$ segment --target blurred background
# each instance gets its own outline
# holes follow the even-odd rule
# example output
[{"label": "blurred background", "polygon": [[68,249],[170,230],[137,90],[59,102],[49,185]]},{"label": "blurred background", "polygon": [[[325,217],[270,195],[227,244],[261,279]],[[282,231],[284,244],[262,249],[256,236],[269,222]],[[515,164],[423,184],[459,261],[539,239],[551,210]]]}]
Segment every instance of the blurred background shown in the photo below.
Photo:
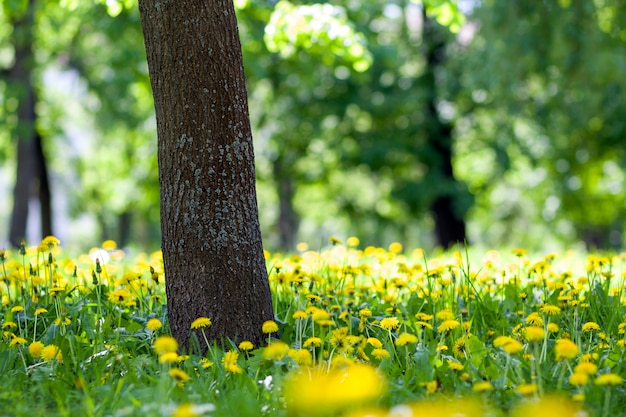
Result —
[{"label": "blurred background", "polygon": [[[564,248],[622,249],[626,224],[626,3],[622,0],[394,0],[289,1],[236,0],[248,87],[250,112],[255,144],[260,219],[266,250],[293,250],[300,240],[315,248],[326,244],[329,237],[359,236],[362,245],[385,245],[398,240],[408,247],[443,248],[462,242],[488,247],[521,246],[531,250],[560,250]],[[107,239],[148,251],[160,247],[156,127],[141,28],[136,0],[3,0],[0,21],[0,248],[18,245],[24,235],[31,244],[52,233],[67,247],[83,251]]]}]

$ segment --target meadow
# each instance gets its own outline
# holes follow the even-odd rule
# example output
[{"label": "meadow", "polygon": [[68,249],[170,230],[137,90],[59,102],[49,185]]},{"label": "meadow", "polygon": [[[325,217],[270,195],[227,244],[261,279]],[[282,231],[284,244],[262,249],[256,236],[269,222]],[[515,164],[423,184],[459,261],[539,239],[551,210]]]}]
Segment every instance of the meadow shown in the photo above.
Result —
[{"label": "meadow", "polygon": [[[255,346],[246,341],[221,348],[213,345],[204,356],[197,351],[183,352],[168,331],[163,267],[160,254],[124,253],[111,240],[77,257],[65,253],[55,237],[48,237],[36,246],[0,251],[0,283],[2,340],[0,344],[0,415],[13,416],[340,416],[344,417],[475,416],[626,416],[623,359],[626,342],[626,254],[585,254],[573,251],[536,255],[521,249],[503,251],[467,249],[430,254],[418,249],[407,254],[398,242],[386,248],[361,248],[357,238],[331,239],[327,247],[315,251],[301,244],[296,255],[266,254],[276,319],[262,325],[268,335],[267,346]],[[191,326],[199,331],[211,325],[211,317],[199,317]]]}]

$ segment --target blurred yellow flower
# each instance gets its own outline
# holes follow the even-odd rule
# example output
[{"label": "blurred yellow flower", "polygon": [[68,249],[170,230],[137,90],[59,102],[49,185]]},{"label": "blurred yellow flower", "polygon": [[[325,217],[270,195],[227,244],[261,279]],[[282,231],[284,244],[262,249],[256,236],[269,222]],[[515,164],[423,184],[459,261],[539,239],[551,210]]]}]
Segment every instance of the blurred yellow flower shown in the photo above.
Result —
[{"label": "blurred yellow flower", "polygon": [[616,374],[612,373],[608,373],[599,376],[595,379],[594,384],[602,386],[607,385],[618,385],[622,383],[624,379],[620,376]]},{"label": "blurred yellow flower", "polygon": [[565,398],[549,396],[545,396],[537,401],[525,401],[520,403],[512,412],[511,417],[526,417],[530,416],[537,417],[552,417],[556,416],[561,417],[574,417],[579,416],[579,408],[571,401]]},{"label": "blurred yellow flower", "polygon": [[561,313],[561,309],[559,307],[549,304],[543,304],[540,308],[540,312],[549,316],[557,315]]},{"label": "blurred yellow flower", "polygon": [[310,346],[316,347],[320,347],[322,343],[322,342],[321,338],[317,337],[309,337],[308,339],[304,341],[303,346],[305,348],[312,347]]},{"label": "blurred yellow flower", "polygon": [[532,326],[528,327],[523,328],[523,334],[527,341],[532,342],[542,341],[544,339],[545,333],[544,329],[540,327]]},{"label": "blurred yellow flower", "polygon": [[475,382],[472,387],[473,392],[481,392],[490,391],[494,389],[493,385],[488,381],[478,381],[480,382]]},{"label": "blurred yellow flower", "polygon": [[579,373],[583,373],[588,375],[592,375],[596,373],[598,369],[598,366],[593,363],[589,362],[581,362],[574,367],[574,372]]},{"label": "blurred yellow flower", "polygon": [[289,346],[284,342],[280,341],[276,341],[271,343],[264,348],[262,353],[263,357],[267,359],[278,360],[282,359],[289,351]]},{"label": "blurred yellow flower", "polygon": [[375,348],[377,349],[373,349],[371,353],[374,357],[380,360],[385,358],[389,358],[390,357],[390,353],[386,350],[382,348]]},{"label": "blurred yellow flower", "polygon": [[42,349],[40,357],[45,361],[49,361],[55,359],[59,362],[63,362],[63,356],[58,346],[52,344],[46,346]]},{"label": "blurred yellow flower", "polygon": [[178,368],[171,368],[169,371],[169,375],[177,381],[180,382],[185,382],[190,380],[190,376],[184,371]]},{"label": "blurred yellow flower", "polygon": [[363,364],[357,364],[346,367],[334,369],[327,373],[323,369],[317,368],[295,371],[286,377],[284,389],[284,396],[287,404],[288,412],[296,414],[300,413],[313,414],[330,414],[350,406],[354,406],[374,401],[382,395],[385,389],[385,382],[383,378],[374,367]]},{"label": "blurred yellow flower", "polygon": [[574,358],[578,354],[579,350],[578,346],[572,341],[568,339],[559,339],[556,341],[555,350],[556,360],[570,359]]},{"label": "blurred yellow flower", "polygon": [[408,333],[403,333],[398,336],[394,342],[396,346],[404,346],[408,344],[410,344],[417,343],[418,339],[415,335]]},{"label": "blurred yellow flower", "polygon": [[570,385],[575,386],[581,386],[586,385],[589,381],[589,375],[585,373],[579,372],[575,372],[570,375],[570,376],[568,381]]},{"label": "blurred yellow flower", "polygon": [[178,343],[175,338],[165,335],[159,337],[154,341],[153,348],[155,352],[159,355],[169,352],[176,352],[178,348]]},{"label": "blurred yellow flower", "polygon": [[237,363],[238,356],[238,352],[232,350],[227,352],[226,352],[222,358],[222,364],[225,370],[231,373],[235,374],[239,374],[244,373],[242,369]]},{"label": "blurred yellow flower", "polygon": [[520,384],[518,387],[517,385],[516,391],[520,394],[525,396],[533,394],[538,391],[538,385],[534,383],[528,383],[524,384]]}]

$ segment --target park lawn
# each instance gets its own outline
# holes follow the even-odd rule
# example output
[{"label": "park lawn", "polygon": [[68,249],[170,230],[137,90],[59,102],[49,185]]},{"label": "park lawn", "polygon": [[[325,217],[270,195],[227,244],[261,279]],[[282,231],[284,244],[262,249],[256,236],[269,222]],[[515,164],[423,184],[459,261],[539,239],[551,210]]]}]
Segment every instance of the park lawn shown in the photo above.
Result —
[{"label": "park lawn", "polygon": [[[3,336],[0,345],[0,415],[21,416],[360,416],[609,416],[624,414],[626,367],[623,363],[626,321],[624,282],[626,275],[626,254],[596,255],[571,252],[533,256],[522,249],[480,252],[474,249],[431,254],[418,250],[406,254],[398,242],[386,249],[371,247],[360,249],[357,237],[341,242],[333,238],[326,249],[313,252],[301,243],[298,255],[266,254],[276,320],[264,323],[269,345],[260,347],[245,341],[222,349],[214,346],[203,356],[195,350],[183,353],[168,332],[161,253],[126,255],[111,240],[83,255],[70,257],[51,236],[37,246],[14,251],[0,251],[0,313]],[[211,324],[210,317],[199,317],[191,326],[199,332]]]}]

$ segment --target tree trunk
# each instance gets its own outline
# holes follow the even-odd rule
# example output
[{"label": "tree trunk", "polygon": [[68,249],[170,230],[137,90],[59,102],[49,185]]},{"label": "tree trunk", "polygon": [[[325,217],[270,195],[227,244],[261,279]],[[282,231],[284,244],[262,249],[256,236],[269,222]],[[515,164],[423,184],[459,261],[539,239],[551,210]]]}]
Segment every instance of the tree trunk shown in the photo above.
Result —
[{"label": "tree trunk", "polygon": [[35,173],[38,192],[38,198],[40,205],[41,231],[42,237],[53,235],[52,216],[52,209],[51,194],[48,171],[46,158],[43,150],[41,134],[36,133],[35,148],[35,154],[36,168]]},{"label": "tree trunk", "polygon": [[466,239],[466,227],[464,219],[460,212],[462,205],[455,203],[461,188],[457,186],[458,182],[454,176],[452,162],[452,129],[449,123],[442,121],[437,109],[437,91],[436,72],[445,59],[445,41],[436,22],[427,16],[424,11],[423,16],[424,20],[423,39],[426,49],[426,67],[424,75],[424,84],[427,91],[426,113],[427,117],[427,130],[428,140],[434,153],[429,168],[437,173],[433,176],[438,180],[434,185],[440,188],[430,208],[435,224],[435,235],[438,245],[448,248],[457,243],[464,243]]},{"label": "tree trunk", "polygon": [[284,159],[280,156],[273,162],[274,175],[277,185],[279,204],[279,217],[277,222],[279,234],[279,244],[281,249],[285,251],[292,251],[295,249],[300,219],[293,204],[293,200],[295,195],[295,187],[293,178],[284,165]]},{"label": "tree trunk", "polygon": [[34,61],[32,50],[33,38],[33,18],[34,0],[30,0],[23,16],[12,16],[13,30],[12,38],[15,50],[15,57],[13,65],[9,72],[9,85],[18,101],[17,114],[18,122],[14,132],[17,142],[17,162],[16,181],[13,196],[13,209],[10,226],[9,239],[12,246],[19,247],[21,243],[26,237],[26,232],[30,197],[34,191],[33,184],[35,177],[36,134],[35,127],[35,94],[32,82],[32,72]]},{"label": "tree trunk", "polygon": [[184,346],[189,346],[190,325],[197,317],[209,317],[214,324],[204,330],[210,340],[229,338],[235,341],[249,340],[258,345],[263,341],[262,323],[274,317],[260,231],[256,193],[254,157],[240,42],[233,0],[190,1],[158,0],[140,0],[139,4],[157,119],[162,241],[169,321],[172,333]]}]

